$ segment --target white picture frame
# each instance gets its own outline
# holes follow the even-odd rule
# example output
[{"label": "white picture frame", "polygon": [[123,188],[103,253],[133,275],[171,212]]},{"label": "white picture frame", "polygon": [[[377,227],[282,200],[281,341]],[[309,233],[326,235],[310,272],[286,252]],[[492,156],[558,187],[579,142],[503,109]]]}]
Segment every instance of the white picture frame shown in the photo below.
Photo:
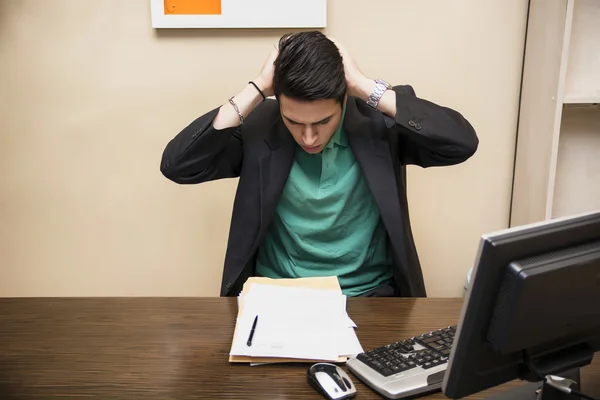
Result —
[{"label": "white picture frame", "polygon": [[327,0],[221,0],[221,13],[212,15],[206,14],[200,14],[186,15],[165,13],[165,0],[151,0],[151,19],[153,28],[325,28],[327,19]]}]

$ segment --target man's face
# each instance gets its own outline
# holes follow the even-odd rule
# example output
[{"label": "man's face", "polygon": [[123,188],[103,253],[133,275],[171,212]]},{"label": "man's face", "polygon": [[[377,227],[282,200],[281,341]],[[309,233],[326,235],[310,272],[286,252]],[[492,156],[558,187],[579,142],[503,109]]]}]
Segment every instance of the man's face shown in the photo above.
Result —
[{"label": "man's face", "polygon": [[298,144],[308,153],[315,154],[321,152],[325,147],[335,132],[340,122],[342,114],[342,105],[335,99],[329,99],[309,101],[298,101],[282,95],[279,97],[280,109],[284,123]]}]

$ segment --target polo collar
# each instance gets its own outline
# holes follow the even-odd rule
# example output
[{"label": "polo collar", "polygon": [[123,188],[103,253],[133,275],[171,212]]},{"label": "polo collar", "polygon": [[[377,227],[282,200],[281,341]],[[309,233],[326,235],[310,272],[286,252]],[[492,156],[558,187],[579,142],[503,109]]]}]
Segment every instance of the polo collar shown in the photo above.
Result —
[{"label": "polo collar", "polygon": [[334,144],[341,146],[346,147],[348,146],[348,142],[344,128],[344,123],[346,112],[346,102],[344,102],[342,111],[342,115],[338,126],[336,130],[330,140],[326,146],[328,148],[333,148]]}]

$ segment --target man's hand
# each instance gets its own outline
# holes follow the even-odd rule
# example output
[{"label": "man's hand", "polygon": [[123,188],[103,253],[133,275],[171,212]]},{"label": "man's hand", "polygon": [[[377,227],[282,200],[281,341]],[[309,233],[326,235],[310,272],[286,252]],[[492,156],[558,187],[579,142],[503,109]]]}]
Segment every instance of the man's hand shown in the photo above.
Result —
[{"label": "man's hand", "polygon": [[278,50],[275,46],[271,51],[268,57],[263,66],[261,71],[257,77],[255,78],[254,82],[263,92],[266,97],[272,96],[274,95],[273,91],[274,63],[278,54]]},{"label": "man's hand", "polygon": [[335,39],[331,39],[337,47],[343,59],[343,62],[348,93],[350,95],[359,97],[359,90],[361,85],[365,85],[368,80],[362,73],[359,69],[356,63],[347,50],[344,45]]},{"label": "man's hand", "polygon": [[[358,67],[356,63],[347,50],[340,42],[334,39],[330,38],[338,48],[343,59],[346,82],[348,91],[348,95],[357,97],[366,102],[367,101],[375,86],[375,81],[364,76]],[[388,90],[381,99],[378,106],[378,109],[389,116],[395,119],[396,111],[396,98],[394,92]]]}]

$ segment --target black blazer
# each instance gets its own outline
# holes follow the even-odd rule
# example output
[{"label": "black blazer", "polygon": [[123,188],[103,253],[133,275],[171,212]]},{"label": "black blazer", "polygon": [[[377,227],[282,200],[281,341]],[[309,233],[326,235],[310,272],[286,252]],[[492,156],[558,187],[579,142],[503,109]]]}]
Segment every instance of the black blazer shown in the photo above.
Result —
[{"label": "black blazer", "polygon": [[[218,179],[240,177],[234,203],[220,292],[221,296],[237,296],[247,278],[253,275],[257,250],[273,217],[293,161],[295,142],[282,120],[277,101],[268,99],[257,107],[245,120],[241,127],[217,130],[212,127],[212,121],[218,112],[218,107],[195,120],[167,144],[162,157],[161,171],[165,177],[179,184],[194,184]],[[394,281],[401,297],[427,297],[422,272],[412,234],[406,192],[405,165],[410,164],[426,167],[451,165],[463,162],[474,154],[478,146],[478,138],[471,124],[458,112],[417,97],[411,86],[395,86],[397,108],[395,120],[367,106],[365,102],[355,97],[348,97],[344,125],[349,142],[375,200],[388,233],[394,259]]]}]

